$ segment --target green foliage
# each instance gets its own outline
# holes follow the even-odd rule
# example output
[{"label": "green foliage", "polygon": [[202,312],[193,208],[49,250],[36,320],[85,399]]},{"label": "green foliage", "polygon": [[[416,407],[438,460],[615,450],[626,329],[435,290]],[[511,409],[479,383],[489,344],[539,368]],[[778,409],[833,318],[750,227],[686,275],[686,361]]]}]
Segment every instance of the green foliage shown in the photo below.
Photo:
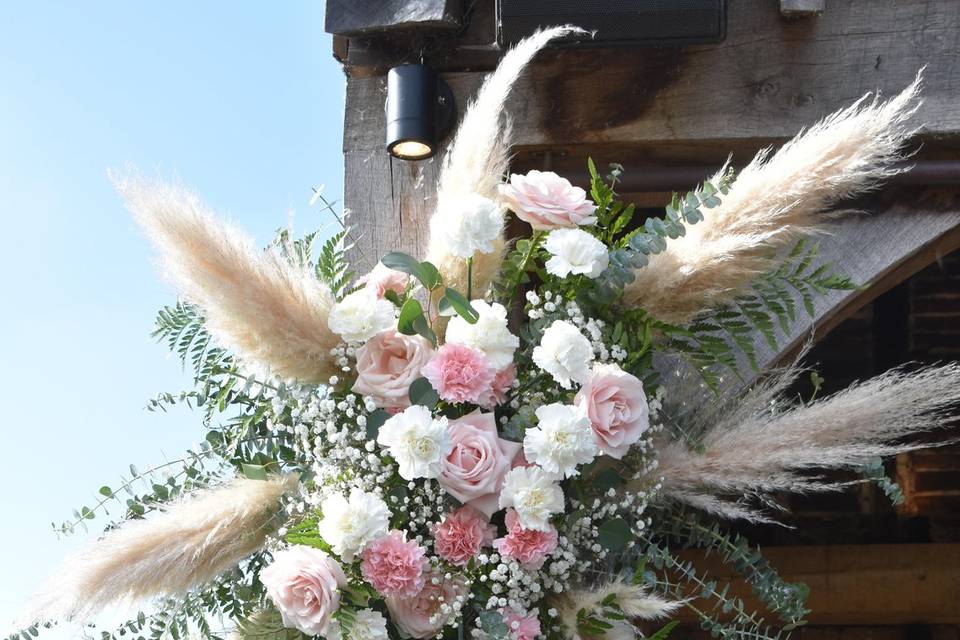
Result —
[{"label": "green foliage", "polygon": [[510,306],[521,287],[531,281],[531,275],[536,272],[535,258],[539,253],[546,236],[545,232],[535,231],[530,238],[517,240],[513,247],[507,252],[501,265],[501,271],[494,285],[495,299],[505,306]]},{"label": "green foliage", "polygon": [[[354,281],[355,273],[349,269],[349,265],[344,254],[348,248],[345,244],[348,233],[348,229],[343,229],[325,242],[321,249],[319,258],[315,269],[317,277],[328,286],[335,299],[339,301],[354,290],[350,285]],[[307,253],[307,260],[301,264],[305,266],[309,265],[309,253]],[[306,236],[312,240],[314,234]]]},{"label": "green foliage", "polygon": [[783,625],[788,629],[801,625],[805,616],[809,611],[805,606],[809,590],[806,584],[785,582],[766,559],[741,536],[724,531],[718,523],[704,524],[696,513],[681,512],[676,514],[662,513],[657,520],[657,533],[666,539],[676,541],[685,546],[703,548],[715,553],[724,563],[733,567],[746,579],[753,592],[769,611],[777,615]]},{"label": "green foliage", "polygon": [[278,610],[270,605],[265,605],[237,623],[236,633],[238,637],[244,640],[305,640],[309,637],[297,630],[284,627],[282,618]]},{"label": "green foliage", "polygon": [[904,496],[900,487],[896,482],[887,475],[882,458],[876,456],[861,468],[861,472],[865,479],[874,483],[882,490],[894,506],[901,504],[904,500]]},{"label": "green foliage", "polygon": [[186,302],[178,301],[173,307],[167,306],[161,309],[155,321],[155,328],[151,335],[154,339],[165,344],[171,352],[179,356],[182,365],[190,364],[196,373],[195,382],[219,369],[229,369],[233,364],[233,358],[224,350],[215,346],[210,335],[205,327],[205,319],[198,308]]},{"label": "green foliage", "polygon": [[751,293],[737,296],[731,304],[722,305],[699,316],[686,328],[661,325],[660,330],[669,338],[668,347],[687,358],[700,372],[708,386],[715,389],[719,384],[721,368],[740,376],[738,353],[743,354],[750,367],[758,371],[761,364],[757,361],[756,338],[761,336],[773,351],[778,351],[780,334],[786,335],[797,316],[798,299],[810,317],[814,316],[814,295],[822,295],[833,290],[848,290],[856,288],[849,278],[834,271],[830,264],[814,265],[818,247],[801,240],[777,268],[761,276],[754,282]]}]

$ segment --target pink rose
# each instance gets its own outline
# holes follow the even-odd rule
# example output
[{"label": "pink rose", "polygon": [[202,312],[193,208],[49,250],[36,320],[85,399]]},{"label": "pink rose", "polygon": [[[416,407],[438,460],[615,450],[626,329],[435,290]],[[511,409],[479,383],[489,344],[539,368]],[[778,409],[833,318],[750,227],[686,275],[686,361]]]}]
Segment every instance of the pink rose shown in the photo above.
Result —
[{"label": "pink rose", "polygon": [[338,610],[340,602],[340,589],[347,585],[347,579],[340,565],[325,553],[311,547],[297,545],[274,554],[273,563],[260,571],[260,578],[270,598],[281,614],[284,627],[297,629],[310,636],[324,635],[334,613]]},{"label": "pink rose", "polygon": [[384,298],[385,292],[389,290],[401,295],[405,293],[409,280],[409,276],[402,272],[391,269],[379,262],[368,274],[358,279],[357,284],[361,285],[375,294],[377,298]]},{"label": "pink rose", "polygon": [[429,341],[422,337],[404,335],[391,328],[377,334],[357,351],[357,367],[358,376],[352,388],[355,393],[371,397],[378,407],[390,410],[401,410],[410,406],[409,395],[409,386],[421,376],[422,369],[434,353]]},{"label": "pink rose", "polygon": [[593,369],[587,382],[576,395],[575,404],[589,417],[598,447],[605,454],[620,460],[649,427],[649,416],[648,405],[642,383],[638,378],[625,372],[617,366],[598,364]]},{"label": "pink rose", "polygon": [[463,503],[469,504],[489,517],[498,509],[498,498],[505,474],[510,470],[512,460],[522,448],[521,444],[498,438],[494,413],[483,413],[478,410],[449,423],[453,448],[442,462],[441,473],[438,481],[445,490]]},{"label": "pink rose", "polygon": [[544,531],[522,528],[515,510],[509,509],[504,517],[508,532],[505,537],[494,540],[493,545],[504,557],[516,560],[525,567],[538,570],[543,564],[548,556],[556,549],[558,541],[558,532],[551,524],[548,531]]},{"label": "pink rose", "polygon": [[429,561],[425,555],[425,550],[413,541],[406,541],[404,532],[394,530],[375,540],[367,546],[361,554],[361,571],[364,577],[377,591],[386,596],[409,597],[417,594],[424,587],[425,573],[429,568]]},{"label": "pink rose", "polygon": [[500,611],[504,621],[510,629],[516,640],[533,640],[541,634],[541,625],[536,611],[535,610],[525,615],[512,608],[505,608]]},{"label": "pink rose", "polygon": [[491,409],[505,402],[509,391],[516,381],[516,369],[515,364],[511,363],[496,373],[490,388],[489,394],[478,403],[483,409]]},{"label": "pink rose", "polygon": [[467,402],[476,404],[490,395],[496,373],[483,352],[465,345],[448,343],[442,346],[422,369],[422,375],[427,378],[442,399],[452,403],[460,403]]},{"label": "pink rose", "polygon": [[495,527],[489,523],[489,518],[469,505],[465,505],[446,516],[442,522],[434,525],[432,531],[434,538],[434,549],[440,557],[458,566],[465,566],[471,558],[478,556],[482,547],[492,543],[495,533]]},{"label": "pink rose", "polygon": [[509,207],[522,220],[527,221],[535,230],[550,230],[563,227],[571,228],[596,222],[594,215],[597,206],[586,197],[586,192],[581,188],[573,186],[569,181],[553,172],[532,170],[524,176],[516,174],[511,175],[509,184],[500,185],[500,194]]},{"label": "pink rose", "polygon": [[[450,619],[454,612],[442,613],[441,604],[452,605],[455,600],[465,595],[466,590],[462,578],[445,579],[442,573],[437,572],[432,576],[428,576],[424,588],[415,596],[405,598],[387,597],[385,601],[391,620],[403,636],[422,639],[433,637]],[[437,578],[439,584],[434,584],[432,578]]]}]

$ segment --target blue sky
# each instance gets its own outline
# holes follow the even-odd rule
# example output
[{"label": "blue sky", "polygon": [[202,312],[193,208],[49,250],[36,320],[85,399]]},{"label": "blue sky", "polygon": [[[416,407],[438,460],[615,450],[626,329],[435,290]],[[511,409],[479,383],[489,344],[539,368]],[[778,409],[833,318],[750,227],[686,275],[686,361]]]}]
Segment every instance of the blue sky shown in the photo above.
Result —
[{"label": "blue sky", "polygon": [[116,483],[132,462],[143,468],[174,456],[203,437],[197,418],[189,413],[151,414],[143,406],[157,391],[182,389],[189,381],[176,362],[148,337],[156,310],[175,294],[155,276],[150,249],[129,218],[105,175],[108,169],[132,165],[145,174],[176,178],[197,191],[215,209],[249,229],[262,244],[292,219],[295,230],[332,229],[330,215],[308,206],[312,187],[325,183],[327,196],[338,199],[342,190],[342,132],[344,77],[332,56],[330,37],[323,32],[323,2],[238,3],[170,1],[153,3],[106,0],[80,3],[33,0],[0,5],[0,295],[0,373],[3,476],[0,480],[0,503],[4,512],[0,534],[4,571],[0,586],[0,631],[4,630],[26,597],[68,550],[94,534],[58,541],[49,522],[68,519],[73,508],[93,503],[98,486]]}]

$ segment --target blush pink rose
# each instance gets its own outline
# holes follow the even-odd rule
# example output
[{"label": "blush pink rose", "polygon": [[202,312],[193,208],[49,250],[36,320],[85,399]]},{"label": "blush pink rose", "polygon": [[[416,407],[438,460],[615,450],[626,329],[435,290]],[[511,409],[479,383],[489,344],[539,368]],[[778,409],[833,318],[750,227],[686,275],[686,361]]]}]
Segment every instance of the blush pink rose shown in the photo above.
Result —
[{"label": "blush pink rose", "polygon": [[505,608],[500,611],[504,621],[510,629],[513,636],[517,640],[533,640],[541,634],[541,626],[536,610],[525,615],[512,608]]},{"label": "blush pink rose", "polygon": [[454,403],[466,402],[476,404],[490,395],[496,373],[491,364],[482,351],[464,345],[448,343],[442,346],[422,369],[422,375],[427,378],[442,399]]},{"label": "blush pink rose", "polygon": [[[454,612],[444,613],[440,610],[442,604],[451,604],[459,597],[465,595],[466,589],[462,578],[456,576],[451,579],[445,579],[443,573],[436,573],[427,577],[425,585],[417,595],[403,598],[395,597],[386,597],[385,601],[391,620],[404,637],[423,639],[433,637],[450,619]],[[432,581],[435,576],[437,584]]]},{"label": "blush pink rose", "polygon": [[438,481],[445,490],[463,503],[470,505],[489,517],[498,509],[498,501],[505,474],[511,469],[511,463],[521,449],[522,445],[498,437],[494,413],[483,413],[478,410],[449,423],[448,428],[450,432],[453,446],[452,450],[443,460]]},{"label": "blush pink rose", "polygon": [[296,545],[274,554],[273,563],[261,570],[259,575],[268,595],[281,614],[284,626],[297,629],[310,636],[324,635],[334,613],[340,608],[340,589],[347,586],[347,579],[340,565],[325,553],[311,547]]},{"label": "blush pink rose", "polygon": [[588,380],[575,397],[575,404],[589,417],[597,445],[601,452],[620,460],[649,427],[649,409],[642,381],[615,365],[595,365]]},{"label": "blush pink rose", "polygon": [[553,172],[533,170],[524,175],[512,174],[508,184],[500,185],[500,193],[503,200],[520,219],[526,221],[536,230],[550,230],[560,228],[571,228],[596,222],[594,215],[596,208],[595,204],[587,198],[584,189],[574,186],[566,179]]},{"label": "blush pink rose", "polygon": [[513,509],[509,509],[505,516],[505,522],[508,532],[505,537],[494,540],[493,545],[504,557],[515,560],[525,567],[538,570],[543,564],[548,556],[556,549],[558,541],[558,532],[551,524],[549,530],[545,531],[524,528],[520,525],[519,518]]},{"label": "blush pink rose", "polygon": [[402,272],[391,269],[379,262],[368,274],[358,279],[358,283],[373,292],[377,298],[383,299],[386,291],[393,291],[399,295],[405,294],[409,281],[409,276]]},{"label": "blush pink rose", "polygon": [[378,407],[395,411],[401,410],[410,406],[409,395],[409,387],[417,379],[421,377],[421,371],[434,353],[431,344],[424,337],[403,335],[392,328],[377,334],[357,351],[357,370],[358,376],[352,388],[355,393],[371,397]]},{"label": "blush pink rose", "polygon": [[364,577],[377,591],[386,596],[407,597],[415,595],[424,587],[425,574],[429,567],[429,561],[426,557],[425,550],[413,541],[406,541],[404,532],[394,530],[369,544],[361,554],[361,571]]},{"label": "blush pink rose", "polygon": [[464,505],[446,516],[443,521],[434,525],[432,529],[434,540],[434,549],[437,555],[455,565],[465,566],[471,558],[478,556],[482,548],[492,543],[495,533],[495,527],[489,523],[489,517],[468,505]]},{"label": "blush pink rose", "polygon": [[516,369],[515,364],[511,363],[496,373],[487,396],[477,403],[484,409],[491,409],[505,402],[510,389],[516,381]]}]

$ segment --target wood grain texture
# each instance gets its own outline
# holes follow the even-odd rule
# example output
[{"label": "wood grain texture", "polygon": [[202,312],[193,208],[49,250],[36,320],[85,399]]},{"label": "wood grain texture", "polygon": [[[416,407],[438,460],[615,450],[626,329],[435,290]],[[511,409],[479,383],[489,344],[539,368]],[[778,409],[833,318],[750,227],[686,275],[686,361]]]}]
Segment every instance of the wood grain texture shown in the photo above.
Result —
[{"label": "wood grain texture", "polygon": [[787,16],[798,17],[821,14],[825,10],[826,4],[826,0],[780,0],[780,10],[783,15]]},{"label": "wood grain texture", "polygon": [[[726,42],[679,49],[569,49],[545,52],[519,84],[509,110],[516,124],[518,150],[530,147],[572,147],[589,144],[645,144],[684,141],[782,140],[796,134],[802,127],[878,88],[889,95],[905,87],[926,64],[925,102],[917,118],[927,136],[957,135],[960,130],[960,111],[954,107],[960,88],[960,29],[960,3],[943,0],[910,0],[875,2],[838,0],[817,20],[787,20],[779,15],[778,4],[762,0],[741,0],[730,4],[729,30]],[[358,126],[348,110],[345,143],[348,148],[366,148],[379,143],[380,132],[375,126]],[[461,106],[482,82],[483,72],[446,74]],[[350,88],[361,95],[375,95],[383,79],[369,78]]]},{"label": "wood grain texture", "polygon": [[[792,547],[766,547],[763,554],[787,582],[803,582],[811,588],[807,606],[812,610],[807,620],[813,625],[857,625],[960,624],[960,573],[960,544],[878,544]],[[693,561],[700,572],[721,583],[732,582],[731,592],[744,599],[748,610],[764,610],[737,573],[713,556],[693,550],[680,552],[682,558]],[[694,621],[689,612],[683,612],[679,617],[687,621]]]},{"label": "wood grain texture", "polygon": [[328,33],[344,35],[361,35],[403,28],[436,28],[455,29],[461,25],[461,4],[459,0],[418,0],[414,3],[407,0],[326,0],[325,29]]}]

